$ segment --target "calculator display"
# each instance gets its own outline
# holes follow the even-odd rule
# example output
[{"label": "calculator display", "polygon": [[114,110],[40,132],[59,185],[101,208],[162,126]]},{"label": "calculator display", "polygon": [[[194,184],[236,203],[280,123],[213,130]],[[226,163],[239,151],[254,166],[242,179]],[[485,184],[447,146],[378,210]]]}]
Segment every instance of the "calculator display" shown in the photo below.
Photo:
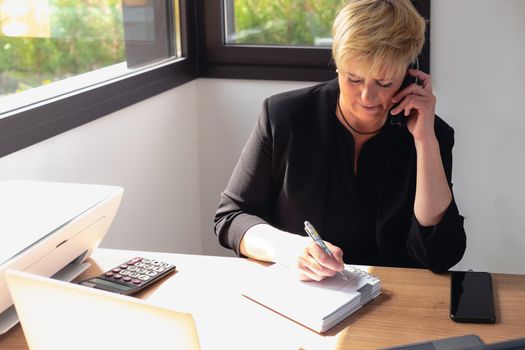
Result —
[{"label": "calculator display", "polygon": [[133,288],[132,286],[125,285],[118,283],[116,283],[98,278],[94,278],[89,281],[91,282],[102,285],[106,286],[120,290],[125,291],[129,290]]}]

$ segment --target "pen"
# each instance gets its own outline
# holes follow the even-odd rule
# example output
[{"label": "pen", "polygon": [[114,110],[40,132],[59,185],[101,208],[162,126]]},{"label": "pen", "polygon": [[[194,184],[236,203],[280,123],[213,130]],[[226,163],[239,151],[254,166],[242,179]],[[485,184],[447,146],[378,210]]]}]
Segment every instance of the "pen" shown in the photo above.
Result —
[{"label": "pen", "polygon": [[[321,247],[328,255],[332,257],[332,259],[336,260],[329,248],[326,245],[316,230],[313,226],[309,221],[305,221],[304,224],[304,228],[307,233],[317,245]],[[348,280],[342,271],[338,272],[340,273],[343,278],[343,279]]]}]

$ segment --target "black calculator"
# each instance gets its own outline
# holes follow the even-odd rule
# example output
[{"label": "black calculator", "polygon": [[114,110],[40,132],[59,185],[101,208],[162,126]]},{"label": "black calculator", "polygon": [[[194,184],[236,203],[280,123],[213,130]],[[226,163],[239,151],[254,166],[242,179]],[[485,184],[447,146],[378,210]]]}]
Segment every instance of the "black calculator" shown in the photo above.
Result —
[{"label": "black calculator", "polygon": [[126,295],[131,295],[140,291],[158,281],[167,275],[175,271],[176,267],[175,265],[160,261],[141,257],[136,257],[123,263],[116,267],[103,273],[96,277],[81,281],[79,284],[89,287],[108,291]]}]

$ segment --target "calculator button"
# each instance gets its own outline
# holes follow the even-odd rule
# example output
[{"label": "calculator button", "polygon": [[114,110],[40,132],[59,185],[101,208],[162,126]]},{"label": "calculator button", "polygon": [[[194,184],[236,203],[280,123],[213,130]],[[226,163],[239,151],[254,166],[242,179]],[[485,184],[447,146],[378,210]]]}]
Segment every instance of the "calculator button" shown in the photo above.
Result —
[{"label": "calculator button", "polygon": [[131,277],[127,276],[123,278],[123,281],[128,282],[129,282],[133,279]]},{"label": "calculator button", "polygon": [[146,265],[142,262],[139,262],[135,264],[135,266],[139,267],[143,267]]},{"label": "calculator button", "polygon": [[146,272],[147,270],[143,268],[140,268],[136,270],[137,273],[142,274]]},{"label": "calculator button", "polygon": [[146,273],[148,276],[152,276],[152,277],[157,275],[158,273],[154,271],[149,271]]},{"label": "calculator button", "polygon": [[160,273],[166,270],[164,269],[166,268],[159,267],[155,267],[152,269]]},{"label": "calculator button", "polygon": [[130,272],[126,270],[122,270],[121,272],[120,270],[120,274],[124,276],[126,276],[130,274]]},{"label": "calculator button", "polygon": [[107,272],[106,271],[105,276],[110,277],[111,277],[115,274],[112,272]]},{"label": "calculator button", "polygon": [[112,277],[115,279],[121,279],[123,276],[120,274],[116,274]]},{"label": "calculator button", "polygon": [[139,276],[139,274],[135,272],[132,272],[128,275],[133,278]]},{"label": "calculator button", "polygon": [[153,268],[155,266],[147,264],[142,268],[149,270]]},{"label": "calculator button", "polygon": [[161,266],[165,268],[171,267],[170,266],[170,264],[166,263],[163,263]]},{"label": "calculator button", "polygon": [[151,263],[152,260],[150,259],[144,259],[141,261],[147,264]]},{"label": "calculator button", "polygon": [[138,279],[133,279],[132,282],[133,283],[138,285],[142,283],[142,281]]},{"label": "calculator button", "polygon": [[119,268],[114,268],[113,270],[112,268],[112,272],[117,273],[118,273],[122,270]]},{"label": "calculator button", "polygon": [[137,270],[138,269],[134,266],[130,266],[130,268],[129,266],[127,270],[129,271],[133,271],[132,272]]},{"label": "calculator button", "polygon": [[146,275],[142,275],[138,277],[140,278],[138,279],[144,280],[142,281],[146,281],[150,279],[151,277]]},{"label": "calculator button", "polygon": [[128,267],[128,265],[127,264],[123,264],[119,266],[121,269],[127,269]]},{"label": "calculator button", "polygon": [[152,264],[156,266],[163,264],[159,261],[153,261]]}]

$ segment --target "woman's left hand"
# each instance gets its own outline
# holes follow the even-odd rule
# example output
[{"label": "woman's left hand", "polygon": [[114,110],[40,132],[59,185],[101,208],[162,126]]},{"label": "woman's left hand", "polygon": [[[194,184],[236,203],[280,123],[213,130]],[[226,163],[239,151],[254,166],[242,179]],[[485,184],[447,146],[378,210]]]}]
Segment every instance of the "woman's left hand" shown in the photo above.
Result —
[{"label": "woman's left hand", "polygon": [[418,78],[420,85],[413,83],[400,91],[393,97],[392,101],[394,104],[398,103],[400,104],[391,110],[391,114],[398,114],[404,111],[405,117],[409,118],[407,122],[407,128],[413,136],[416,141],[423,141],[430,137],[435,137],[434,130],[434,126],[436,99],[432,90],[431,76],[419,70],[409,68],[408,73],[414,77]]}]

